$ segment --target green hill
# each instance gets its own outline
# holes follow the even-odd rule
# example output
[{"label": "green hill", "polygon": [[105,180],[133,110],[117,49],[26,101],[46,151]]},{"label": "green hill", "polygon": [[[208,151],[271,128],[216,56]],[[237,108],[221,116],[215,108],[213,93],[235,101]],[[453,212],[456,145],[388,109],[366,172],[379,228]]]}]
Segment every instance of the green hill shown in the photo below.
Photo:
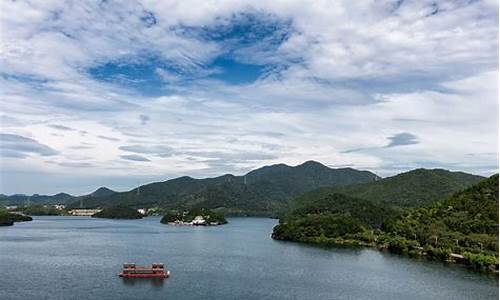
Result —
[{"label": "green hill", "polygon": [[334,189],[325,189],[305,194],[294,201],[293,208],[280,219],[280,223],[274,228],[273,238],[277,239],[322,244],[344,244],[374,246],[387,249],[392,252],[407,254],[414,256],[424,256],[447,261],[457,260],[476,268],[498,270],[498,174],[424,207],[409,210],[403,212],[379,201],[366,200],[336,193]]},{"label": "green hill", "polygon": [[24,206],[32,206],[39,207],[45,205],[50,206],[48,205],[63,204],[78,203],[78,201],[93,198],[106,197],[116,193],[116,192],[109,189],[105,187],[100,187],[95,191],[89,194],[79,196],[75,196],[65,193],[60,193],[53,195],[44,195],[34,194],[30,196],[28,195],[18,194],[7,196],[9,195],[0,195],[0,204],[5,206],[9,205]]},{"label": "green hill", "polygon": [[135,209],[121,205],[118,206],[115,206],[106,208],[99,212],[93,215],[92,217],[98,218],[121,219],[140,219],[144,216]]},{"label": "green hill", "polygon": [[[441,169],[418,169],[414,170],[372,182],[361,184],[335,188],[320,189],[312,192],[317,196],[334,192],[341,193],[356,197],[397,207],[406,208],[413,208],[425,206],[474,184],[484,179],[484,177],[460,172],[452,172]],[[310,194],[309,198],[314,196]]]},{"label": "green hill", "polygon": [[364,235],[371,235],[371,230],[379,228],[385,219],[397,215],[397,211],[387,206],[366,200],[352,197],[342,194],[333,193],[305,199],[304,195],[293,209],[280,219],[280,224],[274,228],[272,238],[280,240],[285,240],[316,243],[342,243],[352,240],[364,239]]},{"label": "green hill", "polygon": [[0,199],[0,206],[16,205],[17,206],[30,205],[34,205],[38,206],[43,205],[64,204],[69,203],[73,201],[75,197],[66,193],[59,193],[54,195],[43,195],[35,194],[30,196],[26,195],[18,194],[8,196],[4,194]]},{"label": "green hill", "polygon": [[498,174],[488,178],[479,183],[427,207],[413,210],[406,214],[396,218],[387,220],[383,227],[386,237],[379,242],[388,243],[389,249],[395,252],[435,256],[445,259],[449,258],[450,253],[463,254],[466,262],[477,267],[483,267],[489,265],[498,265],[498,224],[499,186]]},{"label": "green hill", "polygon": [[[286,207],[288,200],[306,192],[322,187],[339,186],[369,182],[379,178],[371,172],[347,168],[339,169],[333,169],[316,162],[309,161],[303,164],[293,167],[282,164],[264,167],[250,172],[243,176],[236,176],[229,174],[213,178],[197,179],[186,176],[162,182],[158,182],[144,185],[130,191],[102,197],[89,197],[82,200],[84,207],[105,207],[120,204],[136,207],[152,207],[157,206],[167,209],[189,210],[195,208],[202,208],[213,209],[225,213],[243,215],[270,215]],[[80,202],[76,201],[69,207],[79,207]]]}]

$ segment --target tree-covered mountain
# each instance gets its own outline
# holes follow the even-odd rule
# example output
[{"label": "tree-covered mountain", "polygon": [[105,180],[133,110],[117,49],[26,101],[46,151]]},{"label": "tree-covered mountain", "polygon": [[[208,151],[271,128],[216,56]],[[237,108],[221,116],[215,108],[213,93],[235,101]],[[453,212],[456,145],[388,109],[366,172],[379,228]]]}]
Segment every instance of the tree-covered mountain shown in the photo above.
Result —
[{"label": "tree-covered mountain", "polygon": [[65,193],[59,193],[54,195],[41,195],[37,194],[31,195],[17,194],[8,196],[6,195],[0,198],[0,205],[15,205],[19,206],[28,205],[44,205],[63,204],[68,203],[74,201],[75,197],[69,194]]},{"label": "tree-covered mountain", "polygon": [[[96,190],[88,195],[85,196],[90,197],[100,197],[109,196],[115,194],[116,192],[106,187],[101,187]],[[83,197],[85,197],[84,195]]]},{"label": "tree-covered mountain", "polygon": [[[118,193],[102,197],[89,197],[83,200],[83,207],[103,207],[121,204],[138,207],[151,206],[157,206],[167,209],[177,209],[206,208],[232,214],[269,214],[277,211],[285,207],[289,199],[309,191],[322,187],[340,186],[370,182],[380,178],[376,175],[367,171],[361,171],[349,168],[333,169],[316,162],[310,161],[294,167],[282,164],[267,166],[250,172],[242,176],[236,176],[229,174],[213,178],[197,179],[186,176],[162,182],[147,184],[127,192]],[[74,202],[72,206],[79,206],[80,202]]]},{"label": "tree-covered mountain", "polygon": [[328,194],[334,192],[385,204],[392,206],[404,208],[413,208],[427,205],[481,181],[485,177],[459,172],[452,172],[441,169],[417,169],[368,183],[332,188],[320,189],[312,192],[305,198],[317,197],[323,194]]},{"label": "tree-covered mountain", "polygon": [[421,254],[439,256],[443,258],[448,258],[451,252],[463,255],[468,263],[479,267],[494,264],[498,265],[498,249],[499,245],[498,234],[499,178],[496,174],[464,190],[424,208],[417,209],[395,218],[387,220],[382,227],[386,233],[389,249],[395,252],[410,252],[417,255]]},{"label": "tree-covered mountain", "polygon": [[498,268],[498,174],[424,207],[408,210],[403,213],[380,201],[356,198],[330,190],[317,191],[303,195],[294,201],[293,208],[280,219],[280,223],[274,228],[273,235],[275,239],[322,244],[350,244],[372,246],[388,249],[392,252],[431,257],[444,260],[457,260],[478,268]]},{"label": "tree-covered mountain", "polygon": [[53,195],[41,195],[37,194],[29,195],[20,194],[10,195],[0,195],[0,205],[7,206],[7,205],[28,206],[40,206],[47,205],[64,204],[75,203],[81,199],[85,199],[95,197],[104,197],[112,195],[117,192],[105,187],[100,187],[92,193],[80,196],[75,196],[65,193],[60,193]]},{"label": "tree-covered mountain", "polygon": [[[362,237],[357,235],[367,234],[370,230],[379,228],[386,219],[397,215],[397,211],[388,206],[367,200],[351,197],[344,194],[334,193],[324,194],[317,197],[310,195],[300,197],[294,204],[293,209],[280,218],[280,222],[273,230],[273,239],[315,243],[343,243],[344,240],[357,239]],[[313,196],[307,199],[304,198]]]}]

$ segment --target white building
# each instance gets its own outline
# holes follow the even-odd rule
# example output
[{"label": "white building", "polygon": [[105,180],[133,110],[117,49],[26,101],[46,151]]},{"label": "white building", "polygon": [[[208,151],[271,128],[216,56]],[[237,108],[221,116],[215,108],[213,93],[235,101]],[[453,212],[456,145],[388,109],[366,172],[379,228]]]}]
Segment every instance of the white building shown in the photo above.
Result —
[{"label": "white building", "polygon": [[65,209],[65,205],[61,204],[58,204],[54,205],[54,208],[58,210],[62,210]]},{"label": "white building", "polygon": [[70,210],[69,213],[70,214],[74,216],[91,216],[95,214],[96,213],[100,212],[103,209],[72,209],[74,210]]},{"label": "white building", "polygon": [[204,225],[206,224],[206,220],[202,217],[204,216],[197,216],[193,219],[192,224],[195,225]]}]

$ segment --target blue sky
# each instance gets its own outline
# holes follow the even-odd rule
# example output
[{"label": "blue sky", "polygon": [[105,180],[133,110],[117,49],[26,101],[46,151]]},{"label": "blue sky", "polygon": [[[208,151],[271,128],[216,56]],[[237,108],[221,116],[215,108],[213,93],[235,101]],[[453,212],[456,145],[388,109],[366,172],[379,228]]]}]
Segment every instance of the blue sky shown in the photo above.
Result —
[{"label": "blue sky", "polygon": [[498,172],[498,5],[496,1],[275,1],[266,4],[253,1],[190,1],[130,1],[118,3],[113,1],[44,2],[6,1],[0,2],[1,15],[0,72],[1,172],[0,193],[56,193],[61,191],[82,194],[104,185],[117,190],[128,190],[139,184],[186,175],[197,177],[215,176],[226,173],[243,174],[254,168],[275,163],[298,164],[307,160],[316,160],[332,167],[350,167],[370,170],[384,177],[418,167],[451,169],[486,175]]}]

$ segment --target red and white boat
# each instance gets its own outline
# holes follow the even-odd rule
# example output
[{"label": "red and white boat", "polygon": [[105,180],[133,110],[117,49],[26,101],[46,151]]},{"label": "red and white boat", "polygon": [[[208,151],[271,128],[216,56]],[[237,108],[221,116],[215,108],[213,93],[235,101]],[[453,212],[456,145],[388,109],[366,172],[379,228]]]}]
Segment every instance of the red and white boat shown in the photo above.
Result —
[{"label": "red and white boat", "polygon": [[170,271],[165,270],[164,264],[160,263],[154,263],[149,267],[145,267],[137,266],[133,263],[124,263],[122,271],[118,275],[124,278],[168,278],[170,275]]}]

